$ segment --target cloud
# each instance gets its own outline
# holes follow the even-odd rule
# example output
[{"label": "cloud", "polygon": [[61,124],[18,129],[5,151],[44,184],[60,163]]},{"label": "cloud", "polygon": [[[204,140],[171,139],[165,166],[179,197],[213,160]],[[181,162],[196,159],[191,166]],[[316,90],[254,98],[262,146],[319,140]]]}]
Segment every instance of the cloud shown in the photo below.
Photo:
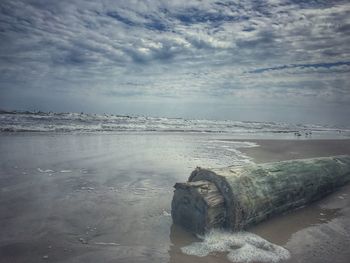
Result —
[{"label": "cloud", "polygon": [[344,70],[349,72],[350,68],[346,66],[350,66],[350,61],[346,61],[344,62],[322,63],[310,64],[295,64],[279,66],[267,68],[263,68],[257,69],[249,72],[252,73],[261,73],[267,71],[272,71],[290,69],[297,69],[295,68],[304,69],[327,69],[326,73],[330,70],[339,69]]},{"label": "cloud", "polygon": [[84,94],[122,98],[150,97],[161,100],[164,96],[181,99],[196,98],[234,100],[244,98],[248,103],[260,98],[283,99],[283,94],[290,96],[289,100],[304,101],[311,97],[321,103],[331,103],[349,104],[349,76],[350,47],[349,20],[350,4],[346,1],[295,1],[263,0],[229,1],[189,0],[165,1],[161,0],[101,1],[64,0],[60,1],[28,0],[2,0],[0,4],[0,94],[15,90],[19,96],[24,89],[40,96],[44,93],[48,96],[52,92],[77,96]]}]

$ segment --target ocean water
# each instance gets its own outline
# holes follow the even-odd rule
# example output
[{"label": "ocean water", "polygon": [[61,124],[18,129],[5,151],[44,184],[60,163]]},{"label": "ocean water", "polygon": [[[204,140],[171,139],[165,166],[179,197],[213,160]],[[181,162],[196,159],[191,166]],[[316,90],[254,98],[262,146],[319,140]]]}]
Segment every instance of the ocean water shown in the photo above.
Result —
[{"label": "ocean water", "polygon": [[310,124],[292,124],[280,122],[250,122],[226,120],[205,120],[193,119],[171,118],[162,118],[138,116],[100,115],[95,114],[73,113],[16,112],[8,112],[2,111],[0,114],[0,131],[5,132],[172,132],[195,133],[214,133],[231,134],[237,137],[276,138],[276,136],[280,138],[339,138],[350,137],[350,127],[344,127],[330,126]]}]

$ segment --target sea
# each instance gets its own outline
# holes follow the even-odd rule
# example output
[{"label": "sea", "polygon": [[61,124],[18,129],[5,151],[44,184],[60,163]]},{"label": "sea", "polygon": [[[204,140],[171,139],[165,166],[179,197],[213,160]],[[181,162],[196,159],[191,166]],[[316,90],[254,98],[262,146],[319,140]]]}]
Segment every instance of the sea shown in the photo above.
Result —
[{"label": "sea", "polygon": [[296,137],[305,138],[339,138],[350,137],[350,127],[318,124],[295,124],[283,122],[268,122],[246,121],[222,120],[192,119],[158,117],[136,116],[128,116],[108,114],[65,113],[39,112],[0,111],[0,132],[147,132],[208,133],[227,134],[237,136],[264,138],[292,138]]}]

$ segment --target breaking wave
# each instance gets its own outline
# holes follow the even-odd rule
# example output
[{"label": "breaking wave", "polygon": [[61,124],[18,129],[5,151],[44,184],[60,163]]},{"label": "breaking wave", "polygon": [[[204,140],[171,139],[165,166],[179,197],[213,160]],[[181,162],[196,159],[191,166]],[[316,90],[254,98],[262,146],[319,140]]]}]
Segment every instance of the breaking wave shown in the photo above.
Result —
[{"label": "breaking wave", "polygon": [[28,112],[12,112],[0,111],[0,132],[102,132],[124,132],[176,132],[199,133],[211,133],[256,134],[293,134],[299,136],[311,136],[312,133],[324,133],[350,136],[350,130],[344,127],[331,127],[307,124],[291,124],[279,122],[250,122],[226,120],[205,120],[193,119],[171,118],[162,118],[138,116],[105,115],[77,113],[60,113]]}]

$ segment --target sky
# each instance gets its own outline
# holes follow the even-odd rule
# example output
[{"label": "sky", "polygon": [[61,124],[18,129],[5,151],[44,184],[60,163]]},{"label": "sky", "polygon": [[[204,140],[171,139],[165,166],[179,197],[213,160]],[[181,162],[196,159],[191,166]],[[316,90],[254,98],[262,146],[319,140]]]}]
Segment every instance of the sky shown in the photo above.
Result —
[{"label": "sky", "polygon": [[248,0],[244,1],[172,0],[117,1],[107,0],[94,1],[82,0],[0,0],[0,108],[7,109],[123,114],[196,118],[259,121],[283,121],[297,123],[350,124],[350,1],[302,0]]}]

